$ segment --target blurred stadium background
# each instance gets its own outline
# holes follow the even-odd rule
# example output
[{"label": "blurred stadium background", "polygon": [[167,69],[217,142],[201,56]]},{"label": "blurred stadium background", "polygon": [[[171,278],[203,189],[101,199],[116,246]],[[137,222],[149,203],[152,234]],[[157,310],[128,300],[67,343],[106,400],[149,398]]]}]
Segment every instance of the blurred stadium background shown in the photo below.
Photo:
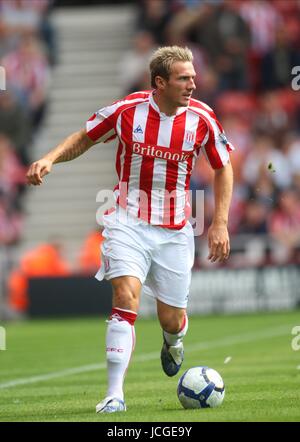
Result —
[{"label": "blurred stadium background", "polygon": [[[25,316],[104,312],[109,308],[109,285],[90,282],[99,264],[100,230],[95,218],[98,207],[96,196],[99,189],[112,189],[116,179],[114,168],[115,143],[96,146],[78,160],[56,166],[41,188],[28,188],[24,182],[27,165],[49,150],[70,133],[82,127],[95,110],[134,90],[150,89],[147,64],[151,53],[159,45],[174,44],[191,46],[194,54],[197,79],[196,97],[213,107],[236,151],[231,155],[235,174],[235,185],[230,217],[232,256],[224,266],[207,262],[206,230],[212,215],[212,174],[204,159],[200,158],[194,172],[191,188],[205,190],[205,233],[196,239],[196,253],[189,308],[192,313],[236,312],[293,309],[300,306],[300,80],[297,76],[300,72],[300,2],[296,0],[148,0],[134,1],[0,0],[0,64],[6,71],[6,90],[0,92],[0,319],[6,320]],[[141,315],[152,315],[156,310],[150,300],[142,298]],[[78,304],[74,311],[74,295],[76,291]]]}]

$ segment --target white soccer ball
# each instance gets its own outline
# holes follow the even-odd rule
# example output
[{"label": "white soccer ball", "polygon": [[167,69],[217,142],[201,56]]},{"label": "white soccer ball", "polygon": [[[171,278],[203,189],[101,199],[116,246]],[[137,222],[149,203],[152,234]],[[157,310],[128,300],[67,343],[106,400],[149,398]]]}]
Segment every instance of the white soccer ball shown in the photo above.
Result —
[{"label": "white soccer ball", "polygon": [[208,367],[199,366],[188,369],[180,378],[178,384],[177,393],[179,400],[184,408],[189,409],[214,407],[218,407],[222,404],[225,394],[225,386],[222,378],[216,370]]}]

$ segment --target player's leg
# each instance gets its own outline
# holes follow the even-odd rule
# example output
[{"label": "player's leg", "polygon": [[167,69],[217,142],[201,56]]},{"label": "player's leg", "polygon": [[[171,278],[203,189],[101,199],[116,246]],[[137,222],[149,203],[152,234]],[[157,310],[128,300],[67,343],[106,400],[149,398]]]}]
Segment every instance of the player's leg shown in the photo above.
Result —
[{"label": "player's leg", "polygon": [[[112,313],[108,321],[106,340],[106,350],[108,377],[108,387],[107,396],[109,400],[105,400],[96,407],[97,412],[104,412],[125,411],[123,388],[123,382],[134,346],[135,340],[134,324],[137,314],[141,287],[145,280],[151,263],[150,247],[147,242],[148,226],[134,219],[126,219],[126,212],[119,208],[109,214],[103,216],[104,229],[103,234],[105,240],[102,244],[102,264],[96,275],[97,280],[106,279],[112,281],[113,293]],[[108,403],[113,398],[112,402]]]},{"label": "player's leg", "polygon": [[111,279],[113,290],[112,312],[108,322],[106,338],[106,355],[107,363],[108,385],[107,393],[105,399],[97,405],[96,412],[106,412],[125,411],[126,407],[124,401],[123,384],[125,376],[135,344],[135,336],[134,323],[136,319],[138,310],[141,287],[141,283],[138,278],[129,276],[122,276]]},{"label": "player's leg", "polygon": [[186,313],[191,277],[191,269],[193,265],[194,255],[194,245],[193,230],[189,222],[184,228],[177,232],[162,229],[156,232],[158,239],[158,245],[157,249],[153,251],[151,267],[144,285],[144,292],[156,298],[157,302],[157,312],[163,331],[163,345],[161,353],[161,361],[164,372],[169,376],[174,376],[179,370],[183,361],[184,352],[183,349],[183,340],[188,328],[188,322]]},{"label": "player's leg", "polygon": [[162,367],[165,373],[169,376],[174,376],[179,370],[182,364],[184,355],[183,339],[188,329],[188,319],[185,308],[180,308],[168,305],[157,299],[157,313],[163,332],[163,346],[161,352],[161,357]]}]

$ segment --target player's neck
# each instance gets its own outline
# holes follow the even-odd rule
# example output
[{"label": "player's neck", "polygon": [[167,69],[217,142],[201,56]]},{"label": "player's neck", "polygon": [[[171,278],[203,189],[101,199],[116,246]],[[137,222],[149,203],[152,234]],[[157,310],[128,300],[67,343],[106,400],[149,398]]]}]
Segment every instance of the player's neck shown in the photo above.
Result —
[{"label": "player's neck", "polygon": [[176,115],[178,108],[179,107],[175,105],[166,100],[164,96],[159,93],[159,91],[157,91],[154,95],[153,93],[153,98],[155,102],[159,108],[160,112],[161,112],[168,116],[172,116]]}]

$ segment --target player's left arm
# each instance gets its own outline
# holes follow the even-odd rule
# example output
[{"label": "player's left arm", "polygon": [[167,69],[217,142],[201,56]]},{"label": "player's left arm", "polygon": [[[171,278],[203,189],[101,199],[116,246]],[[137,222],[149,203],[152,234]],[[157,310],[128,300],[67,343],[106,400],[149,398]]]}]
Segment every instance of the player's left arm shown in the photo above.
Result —
[{"label": "player's left arm", "polygon": [[222,262],[228,258],[230,251],[230,243],[228,231],[228,217],[231,199],[232,198],[233,180],[233,172],[230,160],[226,165],[219,169],[215,169],[214,186],[214,191],[215,207],[213,219],[211,225],[208,230],[208,238],[209,254],[208,259],[212,262],[218,261]]}]

